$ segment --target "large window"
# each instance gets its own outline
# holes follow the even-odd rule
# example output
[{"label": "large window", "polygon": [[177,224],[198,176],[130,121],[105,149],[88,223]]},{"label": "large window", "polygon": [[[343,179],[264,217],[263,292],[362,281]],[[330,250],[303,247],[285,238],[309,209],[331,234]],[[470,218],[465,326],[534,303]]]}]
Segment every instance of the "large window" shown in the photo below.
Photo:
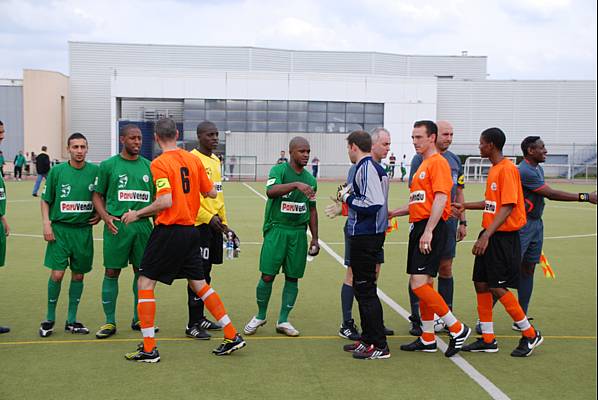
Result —
[{"label": "large window", "polygon": [[209,120],[215,123],[221,131],[229,130],[239,132],[294,132],[301,133],[305,132],[322,133],[346,133],[356,130],[363,130],[370,131],[377,127],[383,126],[384,120],[384,104],[378,103],[308,101],[253,100],[186,99],[184,113],[185,131],[195,131],[197,124],[205,119]]}]

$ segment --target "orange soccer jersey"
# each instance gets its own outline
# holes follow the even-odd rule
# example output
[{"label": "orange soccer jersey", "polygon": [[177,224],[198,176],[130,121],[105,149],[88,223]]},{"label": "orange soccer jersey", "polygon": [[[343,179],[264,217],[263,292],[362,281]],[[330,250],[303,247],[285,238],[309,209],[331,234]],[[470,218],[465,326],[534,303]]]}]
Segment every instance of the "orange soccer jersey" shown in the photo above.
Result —
[{"label": "orange soccer jersey", "polygon": [[509,159],[506,158],[490,168],[486,184],[485,199],[485,207],[483,213],[482,225],[484,229],[488,228],[503,205],[510,204],[514,204],[514,208],[503,224],[498,229],[498,231],[517,231],[526,224],[526,215],[523,191],[519,172],[516,166]]},{"label": "orange soccer jersey", "polygon": [[151,169],[156,187],[156,197],[172,193],[172,206],[160,212],[154,221],[158,225],[194,225],[200,206],[200,192],[205,193],[212,189],[212,184],[207,175],[204,167],[200,160],[185,150],[179,149],[165,152],[151,163]]},{"label": "orange soccer jersey", "polygon": [[415,222],[430,218],[434,198],[434,194],[438,192],[446,194],[448,198],[441,217],[445,221],[449,218],[451,210],[450,196],[453,183],[450,167],[447,160],[440,154],[436,153],[423,161],[413,176],[410,188],[409,209],[409,222]]}]

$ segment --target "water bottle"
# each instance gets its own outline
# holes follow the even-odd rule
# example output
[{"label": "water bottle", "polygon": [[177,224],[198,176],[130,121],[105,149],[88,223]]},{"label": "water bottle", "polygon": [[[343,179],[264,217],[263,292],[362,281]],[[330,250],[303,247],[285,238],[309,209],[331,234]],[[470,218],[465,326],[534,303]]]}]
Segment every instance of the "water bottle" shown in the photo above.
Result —
[{"label": "water bottle", "polygon": [[226,255],[227,259],[233,259],[234,255],[234,249],[233,234],[232,232],[228,232],[227,236],[226,249]]}]

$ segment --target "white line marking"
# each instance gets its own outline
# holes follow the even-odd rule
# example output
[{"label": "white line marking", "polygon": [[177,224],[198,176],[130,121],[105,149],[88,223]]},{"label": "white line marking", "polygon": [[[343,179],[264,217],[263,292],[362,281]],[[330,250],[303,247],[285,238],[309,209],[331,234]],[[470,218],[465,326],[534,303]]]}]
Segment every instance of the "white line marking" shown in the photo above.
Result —
[{"label": "white line marking", "polygon": [[[459,355],[455,355],[449,359],[462,370],[495,400],[509,400],[508,396],[464,359]],[[410,314],[402,307],[383,292],[382,290],[378,289],[378,296],[397,313],[407,320]],[[320,239],[319,242],[320,246],[331,256],[345,268],[344,261],[336,252],[329,247],[327,243]],[[242,183],[248,188],[255,193],[262,199],[267,200],[267,198],[246,183]],[[437,342],[442,352],[446,351],[447,346],[444,341],[438,338]]]}]

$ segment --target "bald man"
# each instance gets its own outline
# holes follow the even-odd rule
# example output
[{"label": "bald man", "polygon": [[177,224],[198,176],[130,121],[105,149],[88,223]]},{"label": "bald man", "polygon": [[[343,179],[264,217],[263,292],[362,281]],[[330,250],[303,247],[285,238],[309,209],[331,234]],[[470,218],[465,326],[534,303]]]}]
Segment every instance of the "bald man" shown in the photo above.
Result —
[{"label": "bald man", "polygon": [[266,325],[266,313],[275,277],[281,268],[285,276],[280,313],[276,327],[276,332],[290,336],[298,336],[299,332],[288,320],[289,314],[295,304],[298,293],[298,280],[304,276],[308,251],[306,231],[308,224],[312,237],[309,247],[309,256],[315,256],[319,253],[318,234],[318,218],[316,204],[317,181],[304,167],[309,163],[310,151],[309,141],[302,137],[294,137],[289,144],[290,162],[280,163],[271,169],[266,185],[267,202],[265,212],[263,230],[263,243],[261,251],[259,268],[261,275],[256,290],[258,312],[246,325],[244,331],[248,336],[254,334],[260,326]]},{"label": "bald man", "polygon": [[[467,233],[467,224],[464,213],[457,219],[452,217],[447,220],[447,242],[441,257],[438,275],[438,291],[452,312],[453,306],[453,294],[454,282],[452,272],[452,265],[456,252],[456,243],[464,238]],[[437,121],[438,133],[436,144],[436,149],[449,162],[453,183],[451,194],[451,202],[463,203],[464,199],[464,175],[462,163],[458,156],[448,150],[453,140],[453,126],[447,121],[441,120]],[[409,333],[415,336],[421,335],[421,321],[419,313],[419,300],[409,287],[411,307],[411,314],[410,318],[412,325]],[[423,161],[422,155],[416,154],[411,163],[409,179],[409,185],[411,186],[413,175]],[[438,332],[445,328],[444,320],[436,319],[434,329]]]}]

